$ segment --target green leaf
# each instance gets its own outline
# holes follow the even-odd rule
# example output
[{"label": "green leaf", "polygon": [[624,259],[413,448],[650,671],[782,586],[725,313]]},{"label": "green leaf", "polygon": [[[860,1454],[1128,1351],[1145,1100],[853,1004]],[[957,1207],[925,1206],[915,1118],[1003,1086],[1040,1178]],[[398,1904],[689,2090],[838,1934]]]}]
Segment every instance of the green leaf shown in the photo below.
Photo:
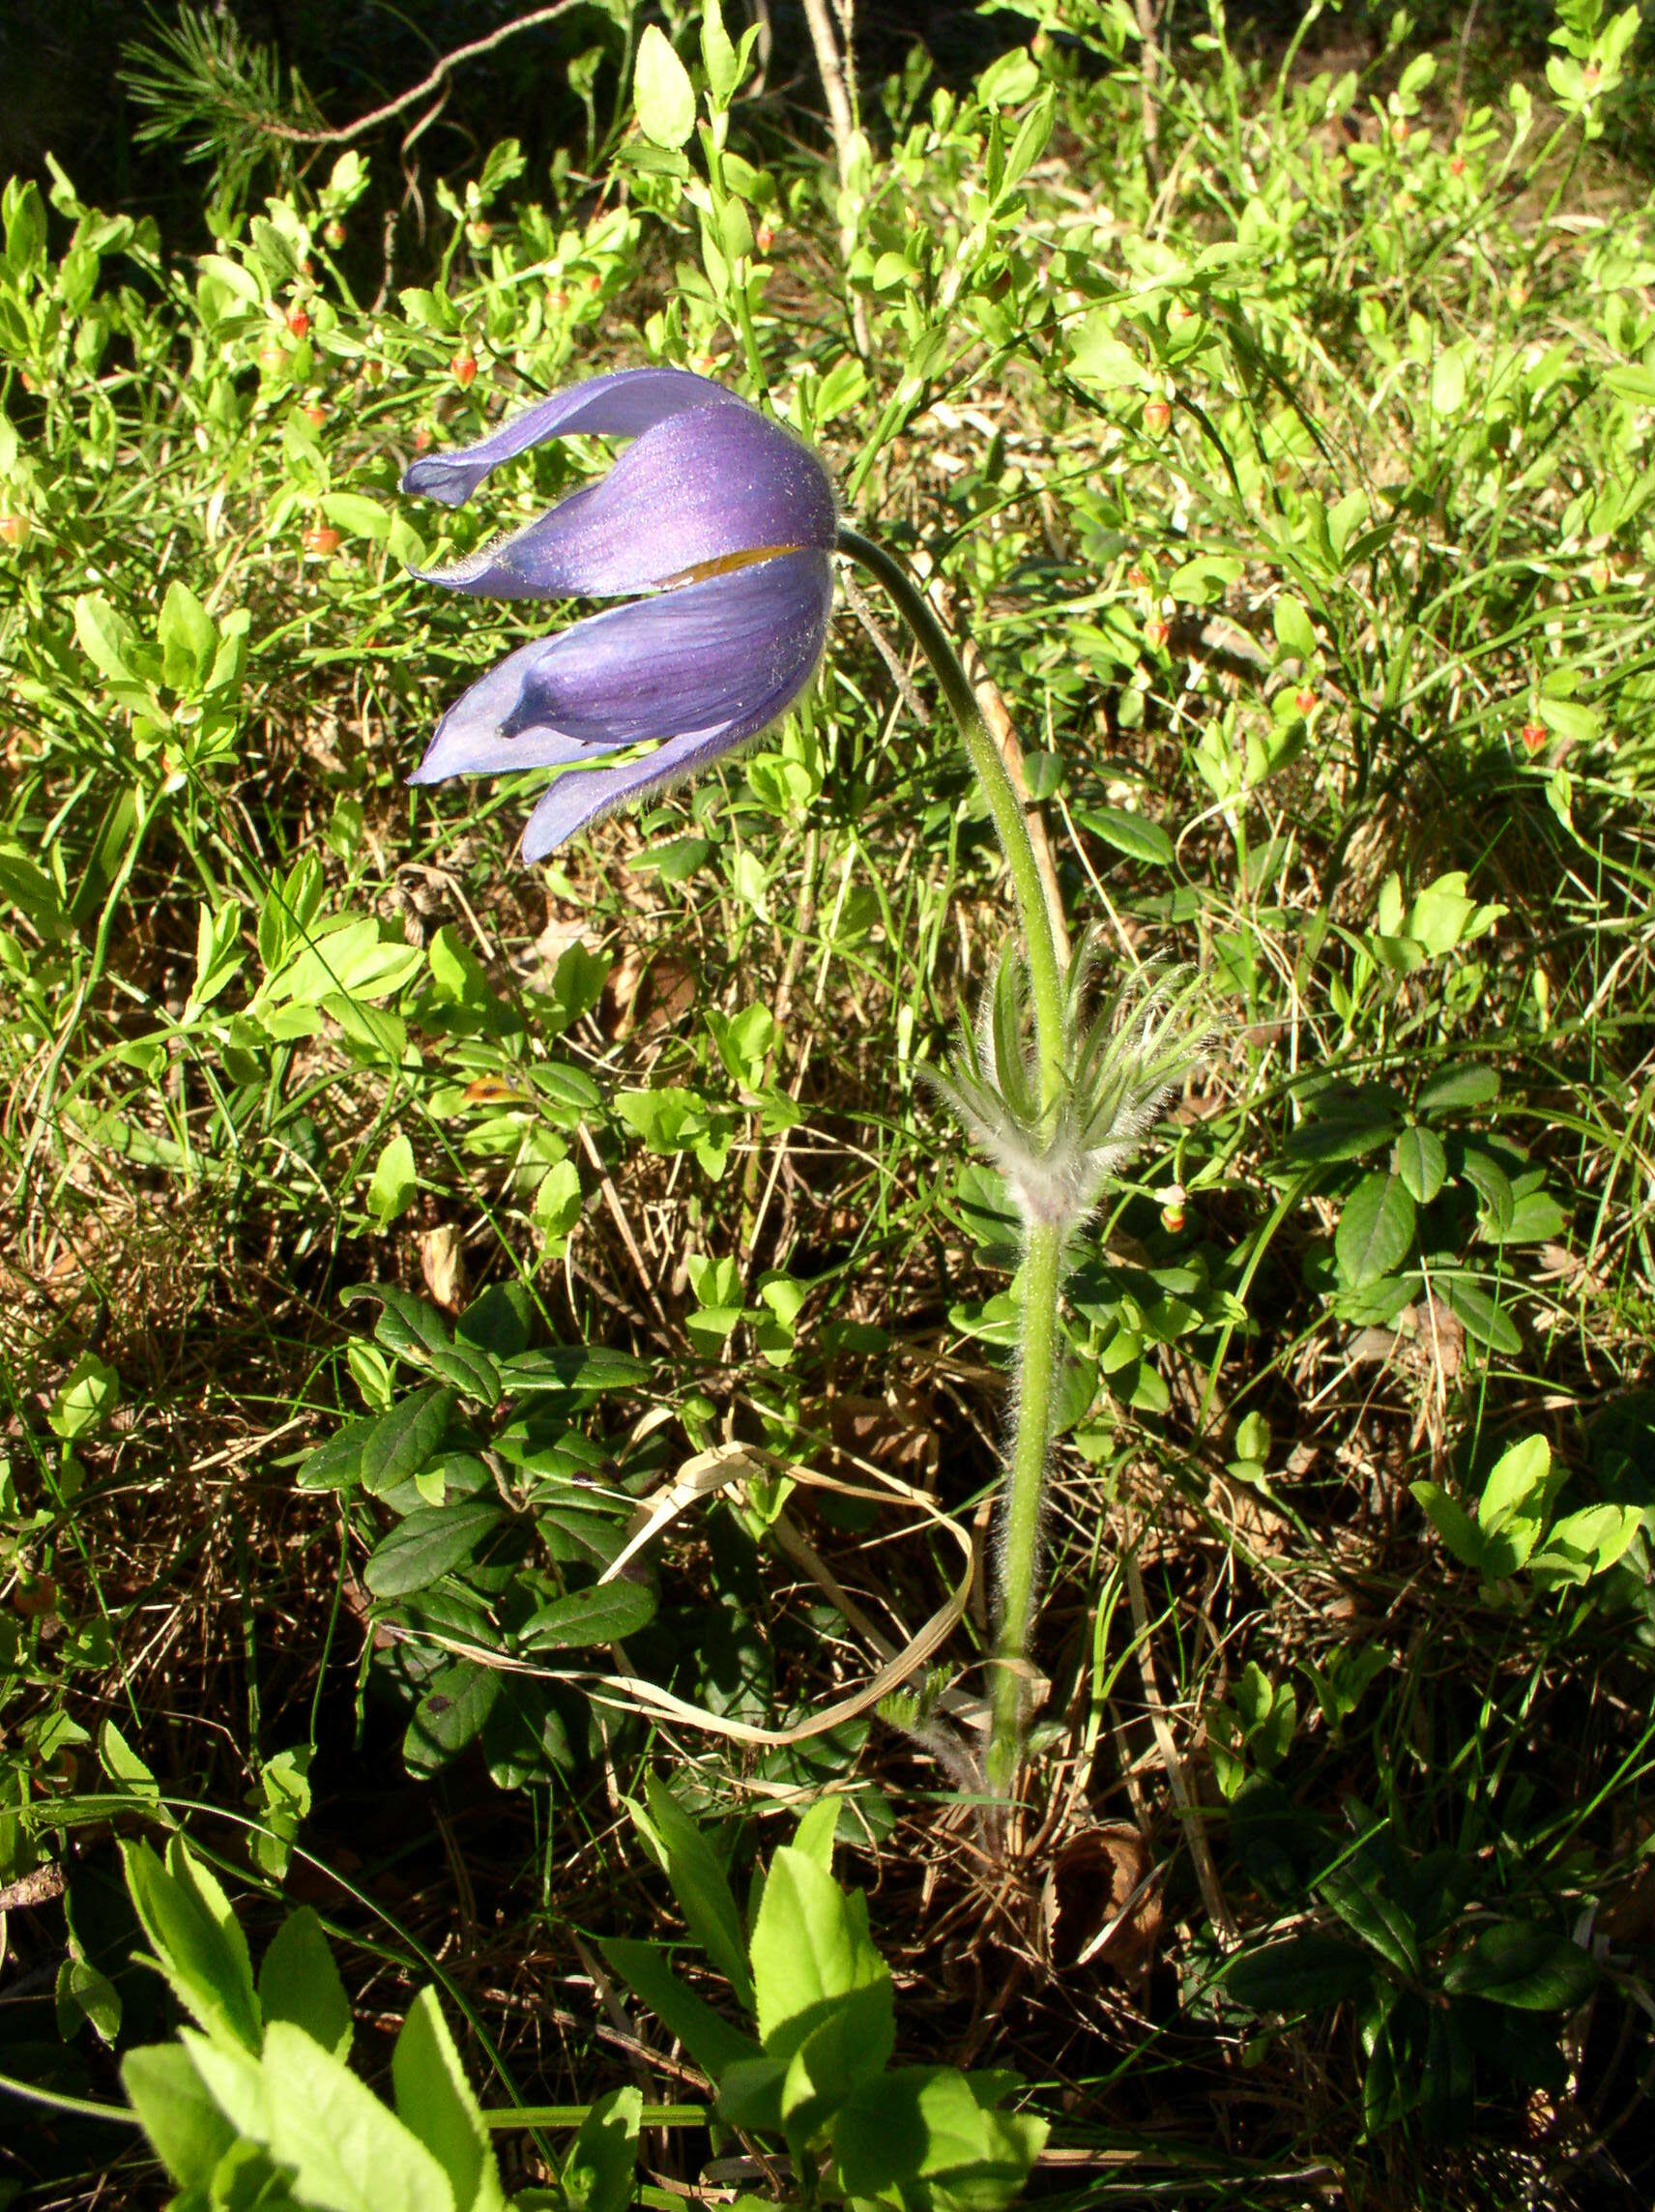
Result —
[{"label": "green leaf", "polygon": [[432,1382],[410,1393],[376,1420],[361,1450],[360,1480],[368,1495],[378,1495],[419,1470],[437,1451],[445,1440],[458,1400],[454,1389]]},{"label": "green leaf", "polygon": [[1514,1357],[1522,1352],[1522,1337],[1510,1315],[1477,1283],[1458,1274],[1440,1274],[1435,1278],[1435,1287],[1461,1324],[1468,1337],[1497,1353]]},{"label": "green leaf", "polygon": [[128,1887],[139,1921],[175,1994],[211,2039],[234,2042],[254,2052],[259,2049],[262,2023],[247,1942],[220,1885],[179,1835],[169,1841],[165,1867],[145,1842],[123,1842],[122,1854]]},{"label": "green leaf", "polygon": [[[786,1846],[776,1852],[768,1876],[750,1947],[759,2031],[767,2054],[787,2060],[845,1996],[867,1987],[884,1991],[882,2020],[890,2022],[890,1971],[867,1936],[864,1914],[814,1860]],[[868,2034],[883,2033],[870,2019]]]},{"label": "green leaf", "polygon": [[1418,1093],[1417,1110],[1424,1114],[1465,1110],[1492,1103],[1499,1094],[1499,1078],[1494,1067],[1482,1062],[1466,1062],[1447,1067],[1430,1079]]},{"label": "green leaf", "polygon": [[275,2022],[267,2032],[263,2054],[270,2113],[269,2148],[275,2158],[295,2170],[294,2192],[301,2201],[335,2212],[456,2212],[456,2197],[441,2164],[347,2067],[291,2023]]},{"label": "green leaf", "polygon": [[1466,1147],[1461,1150],[1458,1165],[1459,1173],[1476,1191],[1496,1230],[1502,1236],[1512,1225],[1514,1214],[1514,1199],[1510,1180],[1505,1172],[1490,1155],[1476,1149]]},{"label": "green leaf", "polygon": [[1529,2011],[1571,2011],[1589,1997],[1599,1982],[1598,1969],[1585,1952],[1562,1936],[1522,1923],[1506,1923],[1486,1929],[1449,1962],[1443,1980],[1443,1988],[1456,1994],[1476,1995],[1494,2003]]},{"label": "green leaf", "polygon": [[1223,1988],[1236,2001],[1254,2011],[1292,2014],[1317,2010],[1338,2003],[1366,1988],[1376,1970],[1371,1955],[1338,1936],[1308,1931],[1241,1955],[1231,1962],[1223,1974]]},{"label": "green leaf", "polygon": [[1342,1281],[1350,1288],[1370,1283],[1394,1273],[1411,1248],[1415,1224],[1414,1201],[1401,1177],[1380,1171],[1366,1176],[1345,1204],[1335,1236],[1335,1255]]},{"label": "green leaf", "polygon": [[1323,1899],[1349,1928],[1398,1971],[1417,1978],[1421,1970],[1417,1934],[1411,1919],[1388,1892],[1379,1869],[1360,1855],[1325,1876],[1317,1886]]},{"label": "green leaf", "polygon": [[121,2079],[129,2100],[141,2120],[145,2134],[173,2181],[183,2188],[205,2191],[221,2157],[234,2141],[237,2130],[217,2105],[187,2051],[179,2044],[140,2047],[128,2052],[121,2062]]},{"label": "green leaf", "polygon": [[157,639],[162,649],[164,681],[176,690],[189,691],[200,687],[212,665],[218,640],[212,619],[187,584],[176,578],[169,585],[158,621]]},{"label": "green leaf", "polygon": [[418,1182],[413,1147],[406,1135],[397,1134],[386,1145],[377,1161],[367,1192],[367,1208],[381,1229],[405,1211],[417,1196]]},{"label": "green leaf", "polygon": [[556,1346],[528,1353],[500,1363],[501,1378],[509,1391],[584,1390],[607,1392],[632,1388],[651,1379],[651,1367],[632,1355],[607,1346]]},{"label": "green leaf", "polygon": [[90,1351],[80,1354],[58,1391],[47,1413],[48,1424],[61,1441],[70,1441],[99,1428],[119,1404],[120,1388],[118,1374]]},{"label": "green leaf", "polygon": [[953,2068],[902,2067],[865,2084],[836,2116],[832,2144],[846,2195],[885,2202],[914,2201],[943,2212],[996,2212],[1019,2197],[1048,2135],[1047,2123],[1031,2115],[1000,2113],[978,2096],[976,2083]]},{"label": "green leaf", "polygon": [[429,1586],[446,1575],[472,1563],[486,1538],[507,1517],[501,1503],[486,1499],[421,1509],[410,1513],[380,1542],[366,1564],[363,1581],[375,1597],[388,1601]]},{"label": "green leaf", "polygon": [[662,1866],[692,1936],[727,1982],[746,2013],[756,2010],[741,1916],[721,1864],[697,1824],[663,1782],[652,1774],[646,1788],[647,1810],[626,1799],[631,1817]]},{"label": "green leaf", "polygon": [[258,1994],[265,2021],[283,2020],[305,2030],[321,2047],[342,2060],[348,2054],[353,2035],[353,2019],[349,2000],[317,1914],[305,1906],[287,1915],[266,1951],[258,1975]]},{"label": "green leaf", "polygon": [[1176,858],[1172,838],[1160,824],[1129,810],[1108,806],[1077,806],[1074,811],[1076,821],[1120,853],[1147,864],[1169,867]]},{"label": "green leaf", "polygon": [[1410,1485],[1411,1494],[1422,1508],[1452,1555],[1464,1564],[1480,1571],[1484,1562],[1485,1548],[1480,1531],[1462,1506],[1441,1486],[1419,1480]]},{"label": "green leaf", "polygon": [[1477,1523],[1486,1535],[1497,1534],[1521,1511],[1526,1518],[1544,1512],[1551,1469],[1550,1445],[1545,1436],[1537,1435],[1522,1440],[1507,1449],[1490,1471],[1477,1509]]},{"label": "green leaf", "polygon": [[845,1800],[836,1793],[820,1798],[806,1810],[799,1819],[793,1840],[792,1848],[813,1861],[827,1874],[831,1874],[833,1849]]},{"label": "green leaf", "polygon": [[457,2212],[504,2212],[506,2201],[485,2121],[465,2076],[462,2064],[434,1992],[426,1988],[415,1998],[398,2034],[391,2061],[397,2116],[446,2172]]},{"label": "green leaf", "polygon": [[484,1727],[501,1693],[502,1674],[494,1669],[468,1659],[443,1669],[431,1681],[416,1709],[404,1740],[404,1759],[411,1771],[421,1776],[435,1772],[474,1741]]},{"label": "green leaf", "polygon": [[1397,1142],[1395,1154],[1396,1170],[1410,1195],[1419,1206],[1428,1205],[1437,1197],[1445,1179],[1447,1165],[1445,1150],[1439,1138],[1429,1128],[1413,1126],[1403,1131]]},{"label": "green leaf", "polygon": [[758,2045],[731,2024],[673,1972],[660,1947],[633,1939],[615,1937],[601,1941],[599,1947],[606,1962],[640,2000],[650,2007],[669,2032],[681,2041],[698,2066],[716,2081],[735,2064],[760,2059]]},{"label": "green leaf", "polygon": [[102,595],[84,595],[74,601],[75,629],[83,650],[102,676],[114,683],[131,683],[135,680],[128,659],[132,650],[131,632],[125,622]]},{"label": "green leaf", "polygon": [[660,28],[652,23],[645,29],[638,48],[634,81],[634,99],[638,123],[646,137],[657,146],[669,150],[681,147],[689,139],[695,124],[695,96],[688,73]]},{"label": "green leaf", "polygon": [[[630,2086],[612,2090],[590,2109],[566,2156],[561,2176],[564,2195],[572,2212],[625,2212],[634,2199],[634,2181],[643,2106],[641,2090]],[[710,14],[715,10],[716,0],[711,0]]]},{"label": "green leaf", "polygon": [[532,1615],[518,1632],[518,1644],[525,1650],[574,1648],[620,1643],[646,1626],[657,1611],[657,1600],[649,1586],[619,1578],[549,1602]]},{"label": "green leaf", "polygon": [[392,518],[391,510],[363,495],[345,491],[326,493],[321,502],[323,511],[329,521],[350,535],[364,537],[375,542],[384,542],[390,535]]},{"label": "green leaf", "polygon": [[1273,625],[1276,636],[1285,651],[1307,662],[1313,657],[1317,650],[1316,634],[1308,613],[1302,602],[1291,595],[1283,594],[1276,598],[1273,611]]}]

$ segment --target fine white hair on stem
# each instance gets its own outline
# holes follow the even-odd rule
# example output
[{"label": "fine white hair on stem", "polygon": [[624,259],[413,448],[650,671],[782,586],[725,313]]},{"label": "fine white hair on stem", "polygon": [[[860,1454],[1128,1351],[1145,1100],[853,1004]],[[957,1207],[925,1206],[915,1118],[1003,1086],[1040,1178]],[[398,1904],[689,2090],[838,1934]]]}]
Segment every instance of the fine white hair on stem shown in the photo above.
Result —
[{"label": "fine white hair on stem", "polygon": [[1190,1010],[1194,983],[1187,968],[1145,969],[1125,978],[1093,1006],[1091,989],[1099,960],[1098,939],[1089,930],[1078,946],[1065,981],[1061,1091],[1054,1100],[1043,1101],[1028,1013],[1028,970],[1020,947],[1007,948],[979,1003],[975,1026],[963,1021],[959,1045],[945,1071],[927,1070],[928,1081],[1002,1173],[1024,1224],[1072,1232],[1092,1213],[1110,1178],[1123,1166],[1152,1126],[1166,1099],[1191,1066],[1205,1031]]}]

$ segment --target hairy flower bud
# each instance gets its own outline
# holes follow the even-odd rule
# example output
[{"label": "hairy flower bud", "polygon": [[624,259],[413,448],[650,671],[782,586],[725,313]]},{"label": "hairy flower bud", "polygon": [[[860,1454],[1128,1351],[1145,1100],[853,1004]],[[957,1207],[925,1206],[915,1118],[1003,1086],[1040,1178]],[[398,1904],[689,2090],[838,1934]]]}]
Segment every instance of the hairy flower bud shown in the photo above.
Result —
[{"label": "hairy flower bud", "polygon": [[1078,946],[1066,976],[1063,1016],[1063,1086],[1056,1099],[1044,1105],[1029,1023],[1027,965],[1021,947],[1008,947],[979,1005],[976,1027],[963,1023],[959,1047],[946,1071],[928,1075],[933,1086],[1000,1170],[1025,1225],[1073,1229],[1092,1212],[1109,1178],[1121,1167],[1148,1131],[1164,1099],[1191,1065],[1205,1031],[1191,1018],[1188,969],[1140,971],[1093,1004],[1091,987],[1101,951],[1095,935],[1089,931]]}]

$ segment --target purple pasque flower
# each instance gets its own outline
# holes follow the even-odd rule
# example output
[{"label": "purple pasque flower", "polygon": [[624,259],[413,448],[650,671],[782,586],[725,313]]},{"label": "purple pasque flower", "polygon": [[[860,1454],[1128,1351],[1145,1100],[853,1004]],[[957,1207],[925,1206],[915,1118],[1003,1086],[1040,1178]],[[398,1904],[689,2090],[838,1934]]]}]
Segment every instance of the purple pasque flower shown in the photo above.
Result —
[{"label": "purple pasque flower", "polygon": [[[403,490],[461,505],[498,464],[551,437],[592,433],[634,440],[604,478],[568,495],[541,517],[448,568],[416,574],[460,592],[514,598],[627,597],[629,601],[509,653],[448,710],[412,782],[555,767],[564,771],[529,815],[522,857],[534,861],[620,803],[671,784],[736,747],[775,720],[809,684],[823,652],[830,610],[836,507],[828,473],[809,448],[721,386],[682,369],[621,370],[586,381],[513,417],[475,446],[416,460],[403,477]],[[650,741],[654,750],[615,764],[612,756]]]}]

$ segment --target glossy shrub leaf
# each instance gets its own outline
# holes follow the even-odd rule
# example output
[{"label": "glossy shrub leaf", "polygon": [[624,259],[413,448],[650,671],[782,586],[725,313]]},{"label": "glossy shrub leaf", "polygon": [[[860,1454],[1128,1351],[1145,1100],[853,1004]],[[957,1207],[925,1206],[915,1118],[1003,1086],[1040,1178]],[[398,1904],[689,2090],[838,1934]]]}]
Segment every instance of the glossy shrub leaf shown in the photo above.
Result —
[{"label": "glossy shrub leaf", "polygon": [[1472,1341],[1512,1358],[1522,1352],[1522,1337],[1509,1313],[1479,1284],[1461,1274],[1438,1274],[1435,1287]]},{"label": "glossy shrub leaf", "polygon": [[489,1535],[507,1519],[503,1506],[488,1499],[412,1511],[379,1543],[365,1567],[363,1577],[369,1590],[377,1597],[390,1600],[425,1587],[473,1561]]},{"label": "glossy shrub leaf", "polygon": [[1437,1197],[1446,1177],[1447,1157],[1441,1140],[1429,1128],[1417,1125],[1404,1129],[1396,1144],[1396,1172],[1417,1205],[1428,1205]]},{"label": "glossy shrub leaf", "polygon": [[1585,1952],[1560,1936],[1523,1923],[1504,1923],[1486,1929],[1449,1962],[1442,1984],[1451,1993],[1477,1996],[1498,2005],[1538,2012],[1572,2010],[1586,1999],[1598,1984],[1598,1969]]},{"label": "glossy shrub leaf", "polygon": [[537,1650],[581,1647],[618,1643],[641,1629],[654,1616],[657,1600],[647,1585],[617,1579],[550,1602],[532,1615],[519,1631],[518,1641],[521,1648]]},{"label": "glossy shrub leaf", "polygon": [[446,1385],[431,1383],[410,1392],[377,1419],[362,1445],[359,1465],[361,1485],[370,1495],[377,1495],[420,1470],[443,1444],[457,1406],[457,1393]]},{"label": "glossy shrub leaf", "polygon": [[1418,1094],[1417,1109],[1422,1115],[1467,1110],[1493,1103],[1499,1095],[1500,1084],[1496,1070],[1483,1062],[1462,1062],[1446,1067],[1428,1080]]},{"label": "glossy shrub leaf", "polygon": [[443,1669],[432,1681],[417,1706],[404,1740],[404,1759],[411,1771],[419,1775],[433,1773],[460,1752],[479,1735],[487,1721],[501,1691],[501,1675],[497,1671],[467,1659]]},{"label": "glossy shrub leaf", "polygon": [[1344,1205],[1335,1237],[1335,1254],[1342,1281],[1353,1288],[1393,1275],[1411,1248],[1415,1224],[1415,1204],[1403,1179],[1398,1175],[1379,1171],[1364,1178]]},{"label": "glossy shrub leaf", "polygon": [[1294,2013],[1318,2010],[1356,1994],[1367,1986],[1376,1969],[1372,1955],[1340,1937],[1312,1930],[1239,1955],[1225,1969],[1222,1988],[1236,2001],[1254,2011]]},{"label": "glossy shrub leaf", "polygon": [[1087,806],[1075,808],[1076,821],[1121,854],[1149,865],[1170,866],[1176,858],[1172,837],[1158,822],[1121,808],[1110,806]]}]

